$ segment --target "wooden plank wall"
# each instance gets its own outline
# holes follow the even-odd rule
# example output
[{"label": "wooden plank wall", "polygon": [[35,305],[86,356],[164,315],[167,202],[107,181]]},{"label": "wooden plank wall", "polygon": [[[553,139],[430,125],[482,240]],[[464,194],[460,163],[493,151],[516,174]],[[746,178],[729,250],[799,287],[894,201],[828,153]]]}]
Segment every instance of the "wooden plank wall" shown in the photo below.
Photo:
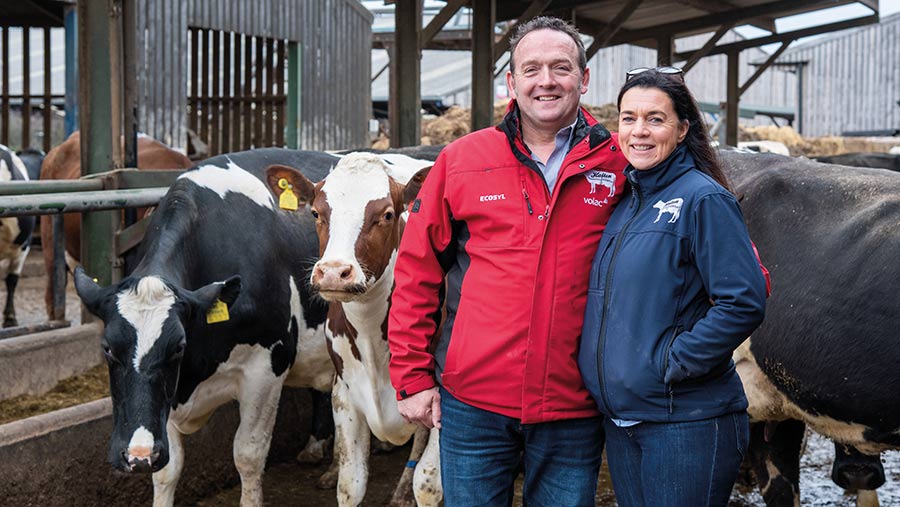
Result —
[{"label": "wooden plank wall", "polygon": [[[233,32],[271,39],[297,41],[301,47],[301,147],[305,149],[339,149],[369,145],[367,121],[371,114],[370,82],[371,14],[356,0],[139,0],[139,46],[146,49],[140,57],[139,87],[141,99],[141,130],[178,148],[186,148],[188,120],[188,96],[195,85],[202,86],[204,79],[191,80],[193,70],[188,62],[189,44],[193,36],[188,28],[200,28],[224,32]],[[232,58],[229,64],[232,69],[259,56],[256,48],[242,42],[240,49],[232,36]],[[227,113],[220,111],[220,140],[226,127],[233,143],[236,127],[233,118],[228,127],[222,121]],[[235,77],[231,83],[231,94],[250,94],[247,75],[242,78],[244,90],[235,90]],[[252,129],[241,128],[241,145],[252,144]],[[273,81],[271,95],[286,94],[286,84]],[[240,109],[245,115],[249,106],[245,101]],[[271,132],[273,137],[283,139],[283,133]],[[281,51],[273,41],[273,52]],[[267,134],[264,126],[259,138]],[[224,62],[219,62],[224,77]],[[264,43],[261,48],[264,54],[267,48]]]},{"label": "wooden plank wall", "polygon": [[803,134],[811,136],[838,135],[846,131],[900,129],[900,17],[900,13],[883,18],[880,23],[833,34],[789,50],[780,58],[779,62],[807,61],[804,77],[803,110]]}]

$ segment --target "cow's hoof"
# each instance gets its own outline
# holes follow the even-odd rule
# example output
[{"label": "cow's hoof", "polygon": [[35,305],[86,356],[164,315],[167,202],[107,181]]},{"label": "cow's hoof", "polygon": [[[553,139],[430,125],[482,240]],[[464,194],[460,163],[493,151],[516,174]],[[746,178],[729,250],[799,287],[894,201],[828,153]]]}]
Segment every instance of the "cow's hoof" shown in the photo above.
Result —
[{"label": "cow's hoof", "polygon": [[337,488],[338,478],[338,472],[336,468],[334,470],[330,469],[321,475],[316,484],[316,487],[319,489],[328,490]]},{"label": "cow's hoof", "polygon": [[322,440],[318,440],[313,436],[310,437],[305,447],[298,455],[296,459],[300,463],[313,465],[321,463],[326,458],[328,451],[332,446],[333,438],[330,438]]},{"label": "cow's hoof", "polygon": [[18,326],[18,322],[16,318],[10,318],[8,317],[4,319],[3,323],[3,327],[5,328],[10,327],[14,327]]},{"label": "cow's hoof", "polygon": [[392,499],[389,505],[391,507],[416,507],[416,502],[412,495],[411,490],[409,494],[403,498],[392,498]]}]

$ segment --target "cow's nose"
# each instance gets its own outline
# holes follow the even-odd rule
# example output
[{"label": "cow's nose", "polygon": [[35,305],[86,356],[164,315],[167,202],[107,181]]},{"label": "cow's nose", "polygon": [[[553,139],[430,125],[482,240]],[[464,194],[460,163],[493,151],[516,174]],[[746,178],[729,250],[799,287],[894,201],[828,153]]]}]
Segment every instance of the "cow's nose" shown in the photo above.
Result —
[{"label": "cow's nose", "polygon": [[133,447],[123,452],[123,456],[128,465],[130,471],[134,473],[147,473],[152,471],[153,464],[158,460],[160,454],[158,450],[153,450],[147,447]]},{"label": "cow's nose", "polygon": [[352,283],[355,278],[355,270],[352,265],[340,262],[331,261],[317,264],[314,271],[313,278],[313,282],[322,289],[335,289],[340,288]]}]

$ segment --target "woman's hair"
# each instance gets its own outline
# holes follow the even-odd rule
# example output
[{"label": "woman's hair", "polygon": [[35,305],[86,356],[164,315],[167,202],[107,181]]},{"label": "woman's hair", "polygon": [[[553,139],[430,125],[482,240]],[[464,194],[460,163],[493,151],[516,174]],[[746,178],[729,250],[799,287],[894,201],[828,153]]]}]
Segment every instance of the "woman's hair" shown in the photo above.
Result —
[{"label": "woman's hair", "polygon": [[688,131],[682,143],[686,145],[694,159],[698,169],[711,177],[725,188],[732,192],[731,187],[720,165],[715,152],[710,144],[710,139],[708,131],[696,101],[684,82],[682,74],[665,74],[652,69],[634,75],[625,82],[618,95],[617,106],[620,110],[623,96],[629,90],[636,87],[660,90],[668,96],[672,102],[679,121],[688,121],[689,125]]}]

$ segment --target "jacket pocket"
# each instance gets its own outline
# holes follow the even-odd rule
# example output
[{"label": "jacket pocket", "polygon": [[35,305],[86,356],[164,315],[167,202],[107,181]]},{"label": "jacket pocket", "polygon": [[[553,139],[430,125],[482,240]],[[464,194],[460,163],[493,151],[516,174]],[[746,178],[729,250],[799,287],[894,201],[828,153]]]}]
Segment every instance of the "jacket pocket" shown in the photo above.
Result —
[{"label": "jacket pocket", "polygon": [[455,174],[453,178],[454,186],[460,188],[460,196],[454,206],[454,218],[466,223],[470,234],[469,247],[495,248],[502,247],[520,247],[525,245],[525,223],[529,216],[527,207],[532,206],[532,213],[536,214],[536,196],[524,189],[518,167],[512,166],[471,171]]},{"label": "jacket pocket", "polygon": [[667,340],[662,352],[662,356],[659,361],[659,377],[661,382],[665,382],[665,377],[669,361],[669,353],[678,335],[682,332],[683,328],[680,326],[675,326]]},{"label": "jacket pocket", "polygon": [[675,326],[663,350],[660,373],[660,381],[665,384],[668,412],[670,414],[674,413],[674,384],[665,382],[665,377],[669,361],[669,354],[675,340],[682,331],[682,326]]}]

